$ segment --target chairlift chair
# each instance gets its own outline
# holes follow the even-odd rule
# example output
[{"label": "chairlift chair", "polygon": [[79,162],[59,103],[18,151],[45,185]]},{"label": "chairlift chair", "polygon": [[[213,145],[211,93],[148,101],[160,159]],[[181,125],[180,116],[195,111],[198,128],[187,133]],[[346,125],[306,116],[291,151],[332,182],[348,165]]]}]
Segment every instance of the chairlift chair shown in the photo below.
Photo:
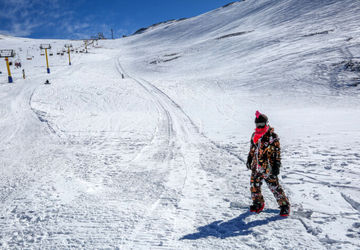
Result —
[{"label": "chairlift chair", "polygon": [[27,54],[26,59],[28,60],[32,60],[32,56],[30,55],[28,50],[27,49]]}]

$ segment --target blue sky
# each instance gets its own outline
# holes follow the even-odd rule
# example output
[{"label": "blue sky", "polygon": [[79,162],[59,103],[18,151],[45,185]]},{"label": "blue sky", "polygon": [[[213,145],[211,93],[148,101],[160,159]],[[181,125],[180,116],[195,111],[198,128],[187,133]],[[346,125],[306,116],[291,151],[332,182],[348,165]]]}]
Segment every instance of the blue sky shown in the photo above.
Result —
[{"label": "blue sky", "polygon": [[232,1],[230,0],[112,0],[86,0],[0,0],[0,34],[36,38],[65,38],[69,39],[88,38],[102,31],[107,38],[111,37],[110,29],[113,29],[115,38],[131,34],[140,28],[145,27],[158,22],[186,17],[190,17],[198,15],[222,6]]}]

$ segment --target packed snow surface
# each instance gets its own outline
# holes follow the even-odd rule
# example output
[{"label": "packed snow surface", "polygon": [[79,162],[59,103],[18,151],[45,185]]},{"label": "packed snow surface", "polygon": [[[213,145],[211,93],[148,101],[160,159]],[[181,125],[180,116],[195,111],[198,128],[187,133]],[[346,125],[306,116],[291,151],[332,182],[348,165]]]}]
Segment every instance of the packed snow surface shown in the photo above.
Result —
[{"label": "packed snow surface", "polygon": [[[89,46],[89,53],[71,53],[72,66],[68,65],[68,54],[56,55],[69,42],[78,50],[84,50],[83,41],[37,40],[0,36],[0,49],[15,49],[17,56],[10,61],[21,61],[22,68],[11,67],[14,83],[8,83],[5,62],[0,63],[0,230],[0,248],[51,249],[114,249],[360,249],[360,127],[360,1],[246,0],[229,5],[190,19],[162,23],[146,30],[141,34],[117,40],[104,40]],[[291,215],[287,218],[280,217],[277,204],[267,187],[262,186],[266,202],[265,210],[259,214],[251,214],[248,208],[251,203],[249,185],[250,174],[245,165],[256,109],[265,113],[281,139],[282,155],[281,183],[291,202]],[[38,46],[43,43],[51,43],[53,55],[49,57],[51,74],[47,74],[45,59]],[[26,69],[26,79],[22,79],[22,69]]]}]

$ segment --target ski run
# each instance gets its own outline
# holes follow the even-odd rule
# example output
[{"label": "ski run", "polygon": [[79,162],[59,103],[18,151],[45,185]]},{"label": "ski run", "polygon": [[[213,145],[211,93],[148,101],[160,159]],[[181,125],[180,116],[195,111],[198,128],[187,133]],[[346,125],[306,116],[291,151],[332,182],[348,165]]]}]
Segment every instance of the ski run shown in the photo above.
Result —
[{"label": "ski run", "polygon": [[[360,97],[360,2],[352,0],[305,1],[287,0],[248,0],[237,2],[189,19],[165,22],[150,27],[140,34],[114,40],[102,40],[88,46],[88,53],[72,53],[72,66],[68,65],[68,57],[55,54],[70,42],[75,48],[84,49],[83,40],[38,40],[0,35],[0,49],[15,49],[16,57],[10,60],[21,60],[22,68],[10,67],[14,82],[9,84],[5,62],[2,57],[0,64],[0,249],[360,249]],[[266,204],[261,214],[251,213],[250,174],[245,165],[253,132],[256,109],[265,113],[280,138],[282,154],[280,181],[291,203],[290,217],[280,217],[278,205],[265,183],[262,189]],[[39,48],[40,44],[51,44],[54,55],[49,57],[50,74],[46,74],[46,61]],[[26,79],[22,79],[22,69],[26,72]]]}]

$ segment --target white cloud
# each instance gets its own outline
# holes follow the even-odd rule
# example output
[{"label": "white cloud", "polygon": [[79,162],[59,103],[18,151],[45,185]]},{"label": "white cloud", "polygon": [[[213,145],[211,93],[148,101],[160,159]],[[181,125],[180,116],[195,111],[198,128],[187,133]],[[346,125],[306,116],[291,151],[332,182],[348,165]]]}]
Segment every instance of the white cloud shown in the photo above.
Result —
[{"label": "white cloud", "polygon": [[2,32],[10,35],[17,36],[28,36],[32,34],[36,28],[47,25],[52,17],[52,13],[56,13],[59,9],[61,5],[58,0],[32,0],[31,2],[27,1],[19,0],[12,0],[2,1],[0,0],[0,4],[2,7],[0,11],[0,19],[7,25],[2,27]]},{"label": "white cloud", "polygon": [[[114,37],[119,37],[128,32],[125,30],[119,30],[117,26],[113,26],[106,24],[102,24],[98,17],[94,15],[81,16],[81,21],[75,9],[69,9],[64,0],[34,0],[30,1],[22,0],[0,0],[0,23],[4,20],[6,25],[1,25],[2,33],[4,33],[15,36],[30,36],[35,33],[41,31],[45,33],[50,30],[51,34],[48,36],[59,36],[70,38],[88,38],[96,35],[100,32],[103,32],[106,37],[111,37],[111,28],[114,28]],[[84,0],[77,0],[76,4],[80,3]]]}]

